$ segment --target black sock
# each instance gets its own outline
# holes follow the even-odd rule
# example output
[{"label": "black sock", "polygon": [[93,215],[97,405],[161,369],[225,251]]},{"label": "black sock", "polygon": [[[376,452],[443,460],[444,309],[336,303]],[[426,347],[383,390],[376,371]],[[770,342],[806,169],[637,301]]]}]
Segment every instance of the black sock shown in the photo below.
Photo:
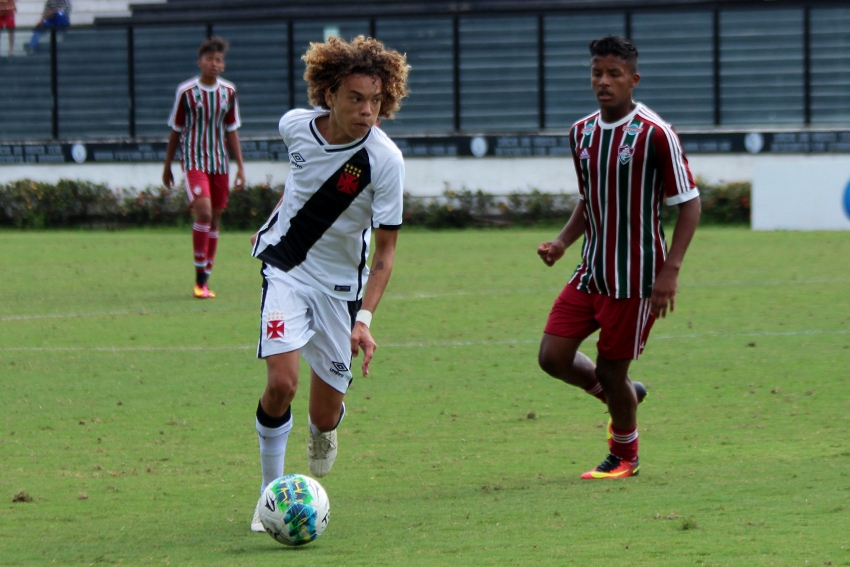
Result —
[{"label": "black sock", "polygon": [[196,272],[196,285],[200,286],[201,287],[207,283],[209,275],[204,271],[198,271],[200,272]]},{"label": "black sock", "polygon": [[256,413],[257,421],[263,426],[272,429],[276,429],[287,423],[291,417],[291,406],[289,406],[284,414],[280,417],[273,417],[267,414],[259,401]]}]

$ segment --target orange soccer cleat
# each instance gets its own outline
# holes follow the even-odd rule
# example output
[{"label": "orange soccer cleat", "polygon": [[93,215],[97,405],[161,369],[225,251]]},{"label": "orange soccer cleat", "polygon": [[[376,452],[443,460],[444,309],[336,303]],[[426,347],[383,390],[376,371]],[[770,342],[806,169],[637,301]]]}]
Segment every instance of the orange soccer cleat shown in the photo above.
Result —
[{"label": "orange soccer cleat", "polygon": [[603,462],[593,470],[582,474],[581,479],[611,479],[624,478],[632,476],[637,476],[639,473],[639,459],[637,458],[633,461],[628,461],[615,456],[610,453]]},{"label": "orange soccer cleat", "polygon": [[207,284],[200,286],[196,284],[194,287],[193,293],[193,297],[202,299],[209,298],[214,298],[216,297],[215,293],[208,288]]}]

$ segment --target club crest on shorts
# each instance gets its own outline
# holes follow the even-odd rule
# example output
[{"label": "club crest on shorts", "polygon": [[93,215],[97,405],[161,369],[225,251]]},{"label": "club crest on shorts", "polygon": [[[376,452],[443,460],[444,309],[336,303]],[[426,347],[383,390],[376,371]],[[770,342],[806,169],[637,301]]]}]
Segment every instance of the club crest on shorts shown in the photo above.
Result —
[{"label": "club crest on shorts", "polygon": [[268,340],[277,339],[282,339],[284,335],[284,321],[280,320],[268,320],[266,328],[266,336]]},{"label": "club crest on shorts", "polygon": [[618,149],[619,162],[623,165],[627,164],[631,159],[634,154],[634,148],[628,145],[621,145]]},{"label": "club crest on shorts", "polygon": [[201,195],[202,191],[201,187],[199,186],[195,186],[193,189],[193,193],[196,195]]},{"label": "club crest on shorts", "polygon": [[359,178],[362,173],[361,169],[349,163],[344,166],[344,170],[340,175],[337,185],[337,190],[346,194],[353,195],[356,193],[359,186]]},{"label": "club crest on shorts", "polygon": [[269,312],[262,317],[266,320],[266,337],[268,340],[284,338],[284,321],[285,317],[283,312]]}]

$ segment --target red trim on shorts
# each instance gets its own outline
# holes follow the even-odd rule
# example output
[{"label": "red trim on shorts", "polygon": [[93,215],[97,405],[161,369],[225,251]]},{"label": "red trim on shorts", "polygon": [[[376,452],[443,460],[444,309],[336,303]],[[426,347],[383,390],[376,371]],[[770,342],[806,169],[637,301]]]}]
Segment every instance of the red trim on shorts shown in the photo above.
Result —
[{"label": "red trim on shorts", "polygon": [[647,298],[616,299],[606,295],[580,291],[572,285],[567,285],[555,301],[549,316],[544,332],[560,337],[585,339],[599,328],[600,332],[597,348],[599,355],[609,360],[632,359],[636,360],[643,351],[655,319],[651,314],[651,301]]},{"label": "red trim on shorts", "polygon": [[190,204],[197,198],[210,198],[213,209],[226,209],[229,196],[229,178],[228,174],[214,174],[205,172],[198,170],[188,170],[184,172],[184,180],[185,188]]}]

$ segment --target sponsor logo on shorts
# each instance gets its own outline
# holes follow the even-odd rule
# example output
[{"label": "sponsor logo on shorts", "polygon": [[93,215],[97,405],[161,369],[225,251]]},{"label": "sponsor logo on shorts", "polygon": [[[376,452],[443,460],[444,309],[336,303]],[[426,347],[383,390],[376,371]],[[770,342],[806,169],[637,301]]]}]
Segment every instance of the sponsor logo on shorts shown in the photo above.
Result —
[{"label": "sponsor logo on shorts", "polygon": [[196,195],[201,195],[202,191],[201,187],[199,186],[195,186],[192,191]]},{"label": "sponsor logo on shorts", "polygon": [[332,367],[328,370],[339,377],[344,377],[343,373],[349,372],[347,365],[343,363],[332,361]]},{"label": "sponsor logo on shorts", "polygon": [[339,285],[335,285],[334,287],[334,291],[346,292],[350,292],[351,290],[351,286]]},{"label": "sponsor logo on shorts", "polygon": [[633,147],[626,145],[621,145],[618,149],[619,162],[623,165],[627,164],[631,159],[635,151]]}]

